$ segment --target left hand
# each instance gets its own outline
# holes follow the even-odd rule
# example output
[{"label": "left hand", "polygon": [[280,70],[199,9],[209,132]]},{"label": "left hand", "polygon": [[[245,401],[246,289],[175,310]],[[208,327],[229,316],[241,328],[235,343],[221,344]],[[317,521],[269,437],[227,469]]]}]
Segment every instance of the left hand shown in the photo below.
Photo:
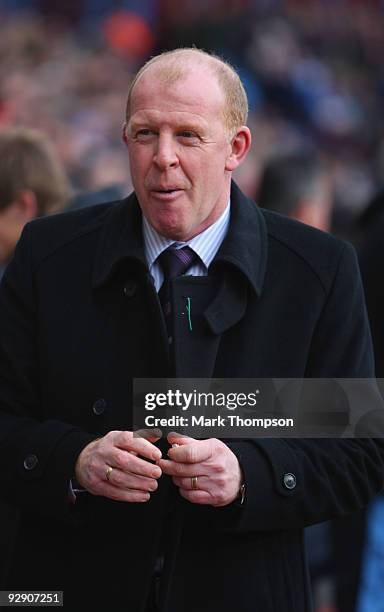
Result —
[{"label": "left hand", "polygon": [[[237,458],[230,448],[218,439],[196,440],[192,438],[171,433],[167,437],[169,443],[179,445],[168,450],[170,460],[161,459],[157,462],[163,473],[171,476],[174,483],[179,489],[181,495],[190,502],[198,504],[206,504],[218,507],[228,505],[237,498],[242,481],[242,472]],[[197,490],[192,488],[192,477],[197,477]]]}]

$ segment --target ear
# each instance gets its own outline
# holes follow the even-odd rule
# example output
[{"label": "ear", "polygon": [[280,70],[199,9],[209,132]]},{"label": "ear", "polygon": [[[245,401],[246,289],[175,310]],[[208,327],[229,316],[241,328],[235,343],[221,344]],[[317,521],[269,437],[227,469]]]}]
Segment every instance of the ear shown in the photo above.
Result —
[{"label": "ear", "polygon": [[241,164],[245,157],[250,147],[251,143],[251,134],[249,128],[246,126],[241,126],[236,132],[236,134],[234,135],[230,144],[230,153],[226,161],[225,169],[229,171],[233,171]]},{"label": "ear", "polygon": [[125,144],[128,144],[128,140],[127,129],[128,127],[126,122],[124,122],[122,128],[122,139]]}]

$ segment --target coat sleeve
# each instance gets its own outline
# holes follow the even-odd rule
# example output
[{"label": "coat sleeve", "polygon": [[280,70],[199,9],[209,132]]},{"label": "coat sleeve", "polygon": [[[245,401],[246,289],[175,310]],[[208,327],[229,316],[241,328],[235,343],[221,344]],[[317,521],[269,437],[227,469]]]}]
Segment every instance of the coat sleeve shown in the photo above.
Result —
[{"label": "coat sleeve", "polygon": [[30,245],[30,229],[27,225],[19,242],[15,254],[4,275],[0,288],[0,465],[0,497],[13,504],[52,517],[72,520],[74,514],[69,501],[69,482],[74,473],[74,467],[79,453],[95,436],[81,430],[72,424],[48,419],[42,413],[39,379],[44,374],[40,371],[37,344],[38,333],[36,313],[38,306],[34,290],[33,260]]},{"label": "coat sleeve", "polygon": [[[384,438],[334,439],[293,439],[258,439],[242,441],[227,441],[228,445],[237,456],[243,470],[247,491],[245,503],[241,508],[229,507],[218,513],[218,526],[240,532],[300,528],[360,509],[376,494],[382,490],[384,482]],[[374,376],[374,372],[371,339],[358,266],[354,249],[347,243],[342,250],[331,287],[313,335],[306,376],[310,378],[368,378]]]}]

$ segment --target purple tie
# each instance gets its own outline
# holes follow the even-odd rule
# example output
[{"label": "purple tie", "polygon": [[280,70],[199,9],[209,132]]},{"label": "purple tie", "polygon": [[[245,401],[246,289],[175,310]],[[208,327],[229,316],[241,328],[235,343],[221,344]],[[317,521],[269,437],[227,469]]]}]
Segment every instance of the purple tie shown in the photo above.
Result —
[{"label": "purple tie", "polygon": [[159,255],[158,260],[162,268],[164,275],[164,281],[159,292],[159,297],[163,310],[167,327],[170,343],[172,340],[172,316],[170,294],[170,284],[173,279],[185,273],[198,258],[198,256],[190,247],[186,246],[181,248],[177,248],[170,246]]}]

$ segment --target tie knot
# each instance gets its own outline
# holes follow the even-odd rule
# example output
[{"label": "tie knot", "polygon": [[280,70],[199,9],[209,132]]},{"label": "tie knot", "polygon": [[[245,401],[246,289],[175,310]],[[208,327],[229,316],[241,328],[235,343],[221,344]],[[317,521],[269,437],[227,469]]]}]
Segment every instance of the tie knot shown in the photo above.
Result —
[{"label": "tie knot", "polygon": [[198,256],[191,248],[187,246],[180,248],[175,248],[174,246],[170,246],[160,254],[158,258],[166,280],[170,280],[185,273],[188,268],[195,262]]}]

